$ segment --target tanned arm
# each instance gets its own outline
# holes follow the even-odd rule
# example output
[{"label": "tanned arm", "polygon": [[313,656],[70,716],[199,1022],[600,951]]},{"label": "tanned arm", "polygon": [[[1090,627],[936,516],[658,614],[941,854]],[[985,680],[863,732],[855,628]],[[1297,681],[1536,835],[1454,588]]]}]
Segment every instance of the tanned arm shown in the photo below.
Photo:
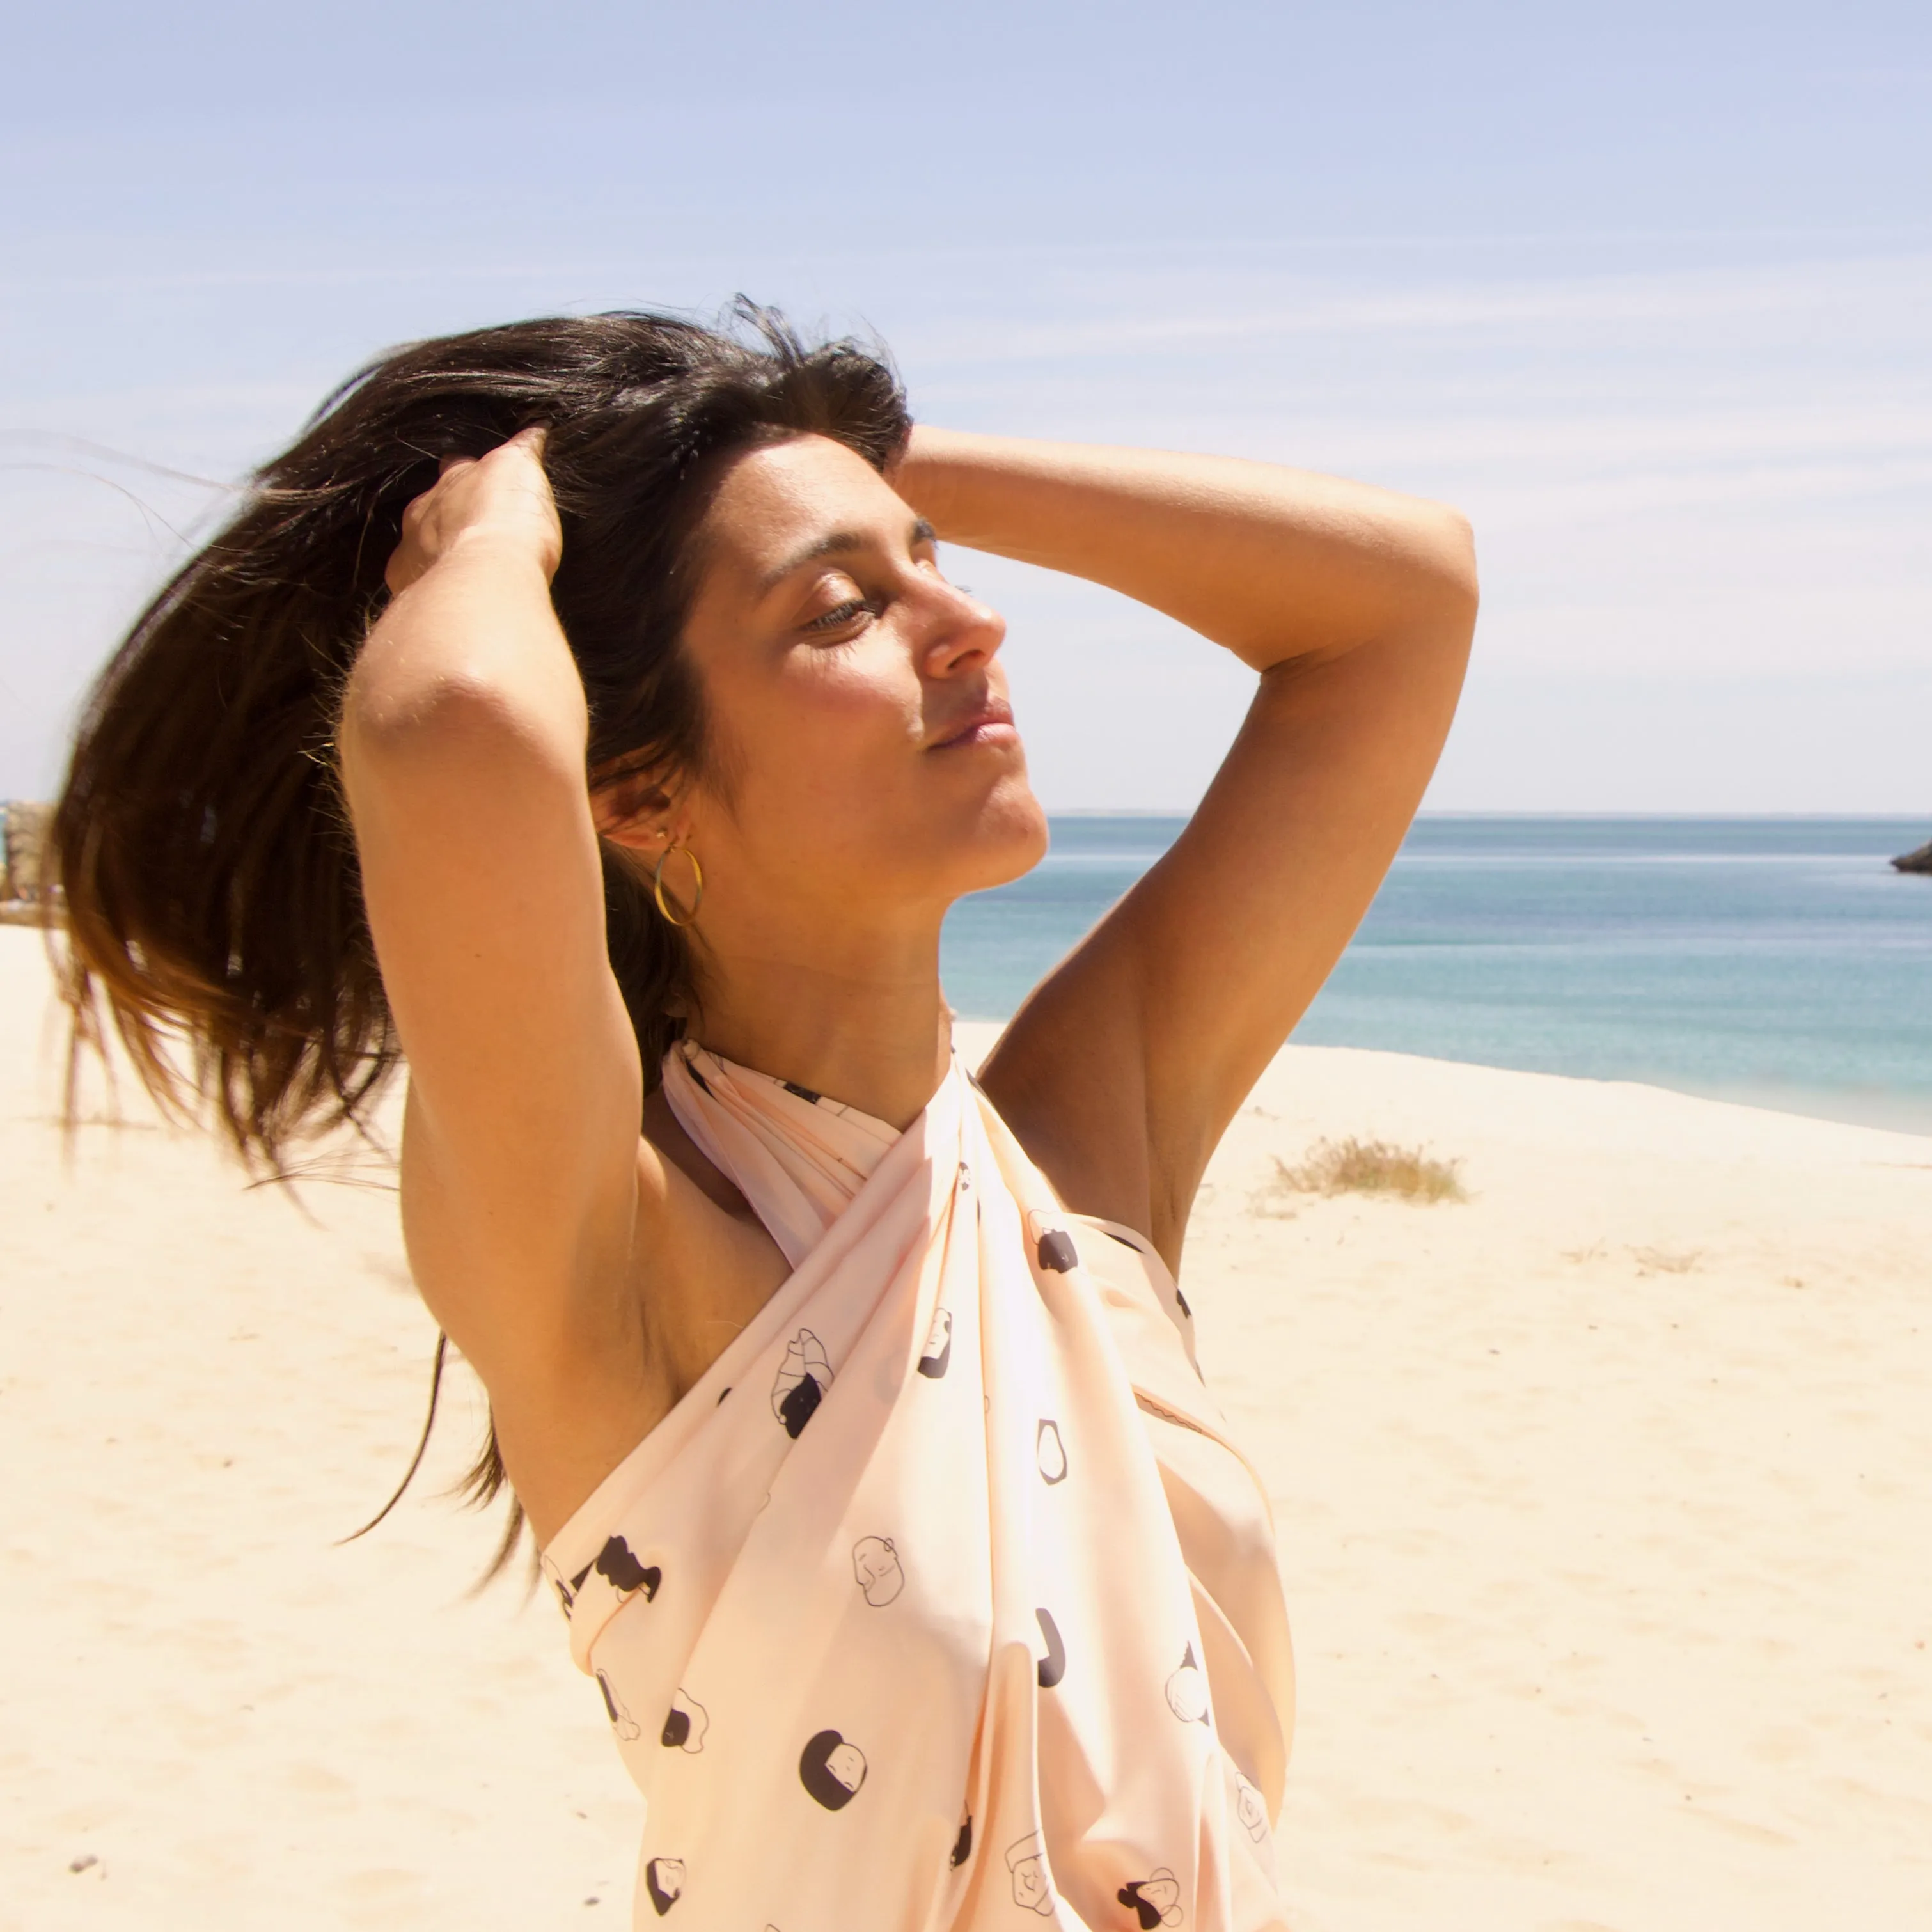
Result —
[{"label": "tanned arm", "polygon": [[1071,1207],[1141,1229],[1176,1267],[1189,1210],[1208,1160],[1234,1112],[1320,988],[1374,896],[1420,802],[1454,716],[1473,632],[1478,591],[1468,526],[1444,506],[1310,472],[1248,461],[977,436],[920,428],[892,480],[946,540],[1094,580],[1158,609],[1234,654],[1258,674],[1250,712],[1208,792],[1180,838],[1030,999],[982,1071],[988,1092]]}]

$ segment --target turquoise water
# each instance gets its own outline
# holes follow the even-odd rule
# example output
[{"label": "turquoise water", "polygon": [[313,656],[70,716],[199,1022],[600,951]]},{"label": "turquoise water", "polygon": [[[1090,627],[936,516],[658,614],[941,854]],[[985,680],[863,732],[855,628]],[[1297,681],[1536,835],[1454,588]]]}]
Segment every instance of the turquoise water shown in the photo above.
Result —
[{"label": "turquoise water", "polygon": [[[1932,1132],[1932,878],[1899,875],[1886,862],[1932,834],[1932,819],[1434,817],[1418,820],[1352,945],[1294,1036],[1299,1042],[1377,1048],[1506,1067],[1635,1080],[1828,1116]],[[1074,815],[1054,819],[1049,856],[1024,880],[961,902],[946,927],[944,963],[947,991],[963,1017],[1000,1018],[1178,834],[1180,818]]]}]

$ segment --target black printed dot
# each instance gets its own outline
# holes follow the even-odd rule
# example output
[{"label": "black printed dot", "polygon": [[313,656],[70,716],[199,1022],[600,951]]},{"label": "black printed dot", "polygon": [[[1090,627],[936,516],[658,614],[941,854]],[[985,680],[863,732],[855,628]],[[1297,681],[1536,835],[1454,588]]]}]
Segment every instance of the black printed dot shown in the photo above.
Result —
[{"label": "black printed dot", "polygon": [[1070,1236],[1064,1230],[1051,1229],[1040,1234],[1037,1246],[1038,1264],[1043,1271],[1069,1273],[1078,1266],[1078,1255]]},{"label": "black printed dot", "polygon": [[[606,1709],[609,1721],[614,1728],[622,1728],[628,1721],[628,1714],[619,1701],[605,1672],[599,1669],[595,1674]],[[629,1724],[630,1735],[634,1737],[638,1729],[634,1724]]]},{"label": "black printed dot", "polygon": [[811,1330],[802,1328],[791,1339],[775,1377],[771,1399],[774,1413],[793,1439],[796,1440],[816,1411],[834,1376],[823,1344]]},{"label": "black printed dot", "polygon": [[621,1593],[628,1595],[642,1589],[647,1601],[653,1600],[661,1582],[662,1573],[658,1567],[641,1565],[622,1538],[614,1537],[608,1540],[596,1558],[594,1568]]},{"label": "black printed dot", "polygon": [[676,1694],[660,1733],[660,1743],[664,1748],[677,1749],[694,1754],[702,1751],[710,1720],[704,1708],[680,1688]]},{"label": "black printed dot", "polygon": [[833,1728],[814,1733],[801,1754],[799,1768],[801,1781],[808,1793],[825,1809],[835,1811],[842,1809],[856,1794],[866,1780],[868,1767],[864,1755]]},{"label": "black printed dot", "polygon": [[950,1364],[952,1333],[952,1318],[950,1310],[941,1308],[936,1310],[923,1352],[916,1366],[920,1375],[929,1378],[941,1378],[946,1375]]},{"label": "black printed dot", "polygon": [[682,1858],[658,1858],[650,1860],[646,1867],[646,1888],[651,1903],[659,1917],[667,1913],[681,1896],[685,1881],[685,1866]]},{"label": "black printed dot", "polygon": [[788,1435],[795,1440],[798,1438],[822,1401],[822,1391],[815,1378],[807,1376],[784,1394],[781,1401],[779,1414]]},{"label": "black printed dot", "polygon": [[1117,1894],[1118,1901],[1134,1910],[1141,1932],[1151,1932],[1162,1924],[1165,1914],[1159,1898],[1170,1892],[1178,1894],[1178,1887],[1174,1884],[1171,1874],[1162,1874],[1153,1880],[1136,1882],[1120,1888]]},{"label": "black printed dot", "polygon": [[1036,1677],[1039,1687],[1049,1689],[1056,1687],[1064,1676],[1066,1662],[1064,1646],[1054,1618],[1048,1610],[1042,1607],[1036,1611],[1047,1653],[1038,1660]]}]

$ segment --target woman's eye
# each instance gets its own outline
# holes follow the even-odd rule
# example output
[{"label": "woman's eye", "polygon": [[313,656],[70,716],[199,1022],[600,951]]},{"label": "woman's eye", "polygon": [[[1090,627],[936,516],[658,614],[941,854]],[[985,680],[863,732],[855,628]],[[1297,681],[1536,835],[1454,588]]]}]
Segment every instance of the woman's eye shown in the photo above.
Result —
[{"label": "woman's eye", "polygon": [[869,612],[876,616],[882,607],[883,599],[854,598],[844,602],[806,623],[805,629],[814,632],[829,631],[842,628],[862,613]]}]

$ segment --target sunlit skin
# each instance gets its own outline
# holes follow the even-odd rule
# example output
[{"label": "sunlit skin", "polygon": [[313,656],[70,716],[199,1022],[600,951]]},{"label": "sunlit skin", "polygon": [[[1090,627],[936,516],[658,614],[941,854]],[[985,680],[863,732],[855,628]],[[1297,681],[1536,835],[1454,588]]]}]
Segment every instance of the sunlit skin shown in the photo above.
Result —
[{"label": "sunlit skin", "polygon": [[[805,1081],[804,1069],[884,1097],[881,1116],[902,1126],[917,1114],[943,1070],[948,1033],[938,975],[939,929],[956,898],[1018,877],[1046,850],[1046,818],[1030,787],[999,654],[1006,628],[998,614],[945,579],[932,530],[867,464],[841,446],[814,437],[758,452],[732,466],[705,524],[706,571],[686,637],[714,718],[720,784],[697,781],[676,792],[672,810],[626,820],[624,797],[599,800],[602,830],[651,862],[673,844],[700,854],[706,886],[698,926],[705,977],[702,1038],[726,1057]],[[668,1108],[658,1100],[648,1115],[653,1137],[682,1142]],[[691,875],[674,857],[664,878],[688,903]]]},{"label": "sunlit skin", "polygon": [[347,694],[339,741],[373,934],[411,1074],[401,1177],[406,1238],[425,1300],[487,1384],[507,1470],[541,1539],[549,1537],[691,1386],[784,1277],[776,1245],[646,1084],[604,947],[599,840],[690,905],[689,851],[703,866],[694,1036],[721,1053],[905,1126],[942,1077],[950,1030],[938,962],[940,923],[957,896],[1018,877],[1045,850],[1046,828],[1007,701],[1002,620],[944,574],[935,538],[1082,574],[1166,611],[1256,672],[1251,712],[1188,830],[1016,1016],[981,1072],[987,1091],[1069,1208],[1139,1228],[1177,1267],[1193,1194],[1220,1134],[1346,944],[1413,815],[1454,710],[1474,616],[1467,526],[1441,507],[1276,466],[920,430],[885,478],[841,445],[808,436],[754,449],[729,462],[700,527],[700,584],[683,643],[706,701],[712,752],[706,770],[591,787],[584,694],[548,596],[562,544],[534,434],[446,474],[412,509],[389,574],[394,598],[366,644]]}]

